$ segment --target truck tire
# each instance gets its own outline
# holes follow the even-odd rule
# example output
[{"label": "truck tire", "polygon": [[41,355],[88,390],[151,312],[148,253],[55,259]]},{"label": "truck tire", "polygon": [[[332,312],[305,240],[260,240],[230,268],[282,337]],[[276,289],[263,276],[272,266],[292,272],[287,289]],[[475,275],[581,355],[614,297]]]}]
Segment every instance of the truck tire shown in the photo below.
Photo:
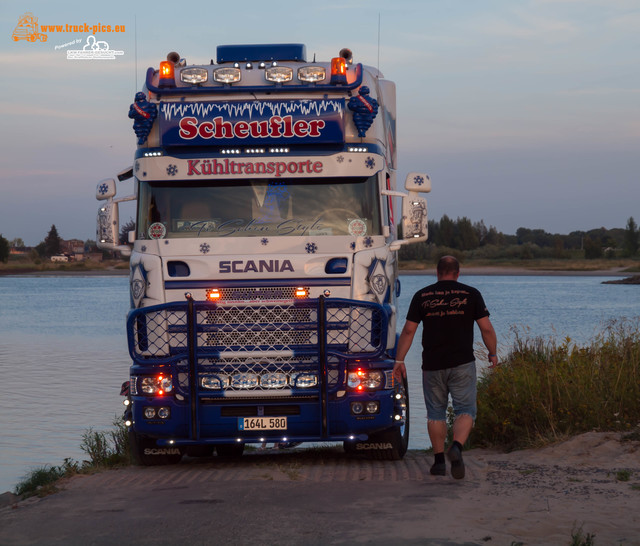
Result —
[{"label": "truck tire", "polygon": [[163,446],[157,446],[155,440],[136,433],[130,429],[129,434],[130,452],[132,460],[135,464],[143,466],[152,466],[174,464],[180,463],[183,453],[181,449],[177,447]]},{"label": "truck tire", "polygon": [[401,398],[396,399],[396,409],[395,414],[397,410],[404,414],[404,425],[400,426],[395,426],[377,433],[371,434],[366,441],[344,442],[344,446],[345,452],[349,455],[364,455],[366,458],[380,460],[401,460],[406,453],[408,447],[409,437],[409,426],[410,420],[408,387],[406,377],[397,389],[396,394],[400,394]]},{"label": "truck tire", "polygon": [[244,449],[244,443],[235,443],[231,444],[222,444],[216,445],[216,449],[218,457],[231,458],[238,458],[242,456]]}]

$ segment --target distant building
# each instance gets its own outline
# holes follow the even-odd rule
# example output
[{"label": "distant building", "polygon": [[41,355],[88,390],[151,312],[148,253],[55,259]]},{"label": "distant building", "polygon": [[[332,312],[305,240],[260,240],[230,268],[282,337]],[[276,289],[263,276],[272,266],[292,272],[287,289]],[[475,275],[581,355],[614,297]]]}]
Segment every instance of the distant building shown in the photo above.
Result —
[{"label": "distant building", "polygon": [[68,257],[69,261],[83,261],[85,252],[84,249],[84,242],[75,238],[70,240],[61,240],[60,249],[60,254]]}]

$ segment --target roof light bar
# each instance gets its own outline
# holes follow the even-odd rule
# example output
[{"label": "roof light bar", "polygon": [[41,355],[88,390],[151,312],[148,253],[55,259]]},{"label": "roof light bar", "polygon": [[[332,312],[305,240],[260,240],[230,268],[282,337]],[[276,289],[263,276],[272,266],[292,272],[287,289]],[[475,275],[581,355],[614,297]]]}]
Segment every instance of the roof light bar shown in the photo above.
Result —
[{"label": "roof light bar", "polygon": [[325,80],[326,76],[326,71],[324,67],[320,66],[305,66],[299,68],[297,72],[298,80],[311,83]]},{"label": "roof light bar", "polygon": [[187,68],[181,70],[180,74],[180,78],[182,82],[192,84],[197,84],[206,82],[208,79],[208,72],[206,69],[195,67]]},{"label": "roof light bar", "polygon": [[265,80],[276,83],[284,83],[292,80],[293,76],[293,69],[289,67],[277,66],[273,66],[265,69]]},{"label": "roof light bar", "polygon": [[235,83],[241,81],[241,69],[234,67],[222,67],[214,70],[212,75],[214,81],[221,83],[228,83],[226,84]]}]

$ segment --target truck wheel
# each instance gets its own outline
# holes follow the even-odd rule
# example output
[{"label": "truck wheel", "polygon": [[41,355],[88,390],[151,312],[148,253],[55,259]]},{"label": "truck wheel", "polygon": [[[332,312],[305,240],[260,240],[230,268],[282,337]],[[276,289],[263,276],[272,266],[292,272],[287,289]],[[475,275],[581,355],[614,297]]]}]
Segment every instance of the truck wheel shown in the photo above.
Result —
[{"label": "truck wheel", "polygon": [[368,440],[364,441],[348,442],[344,442],[344,448],[346,453],[350,455],[361,454],[370,459],[383,460],[399,460],[403,458],[407,451],[409,439],[409,424],[410,420],[408,387],[406,377],[402,384],[397,387],[395,394],[395,404],[394,415],[401,414],[404,418],[404,425],[400,426],[395,426],[377,433],[371,434]]},{"label": "truck wheel", "polygon": [[231,444],[220,444],[216,446],[217,455],[220,457],[231,458],[237,458],[242,456],[244,449],[244,443],[235,443]]},{"label": "truck wheel", "polygon": [[176,464],[180,462],[183,454],[181,449],[177,447],[163,446],[157,446],[155,440],[138,434],[129,429],[129,435],[130,451],[133,462],[138,465],[149,466]]}]

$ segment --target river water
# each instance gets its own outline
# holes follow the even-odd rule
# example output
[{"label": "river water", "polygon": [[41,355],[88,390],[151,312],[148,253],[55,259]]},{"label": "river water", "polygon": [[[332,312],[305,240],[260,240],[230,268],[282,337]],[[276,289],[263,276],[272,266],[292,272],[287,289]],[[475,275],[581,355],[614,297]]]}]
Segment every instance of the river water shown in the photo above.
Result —
[{"label": "river water", "polygon": [[[74,276],[25,276],[21,277],[0,277],[0,480],[0,493],[12,489],[29,470],[48,464],[59,465],[68,457],[79,461],[86,457],[80,448],[83,434],[90,428],[101,431],[110,430],[114,419],[122,413],[120,386],[128,377],[129,360],[126,342],[125,319],[129,304],[128,277]],[[601,284],[607,277],[571,276],[469,276],[459,279],[480,289],[486,301],[503,352],[511,345],[514,329],[534,337],[563,339],[567,335],[577,344],[586,344],[612,319],[640,317],[640,286]],[[408,358],[411,404],[411,450],[428,447],[419,368],[420,348],[418,332]],[[398,315],[403,318],[413,293],[435,279],[431,276],[406,275],[401,277],[402,289]]]}]

